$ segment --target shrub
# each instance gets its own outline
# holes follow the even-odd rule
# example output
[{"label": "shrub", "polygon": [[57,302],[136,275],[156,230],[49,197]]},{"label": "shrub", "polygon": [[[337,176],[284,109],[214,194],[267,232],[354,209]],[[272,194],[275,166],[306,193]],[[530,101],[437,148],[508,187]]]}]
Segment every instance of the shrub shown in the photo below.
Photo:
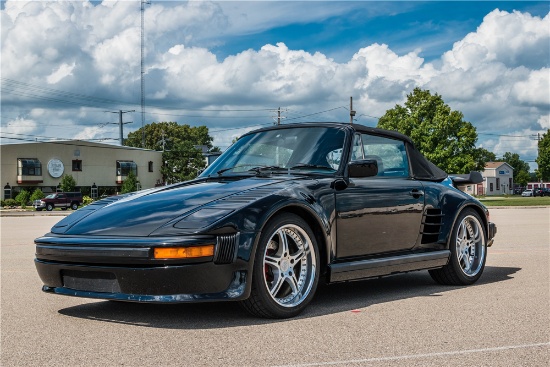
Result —
[{"label": "shrub", "polygon": [[6,205],[4,200],[2,198],[0,201],[0,207],[5,207]]},{"label": "shrub", "polygon": [[28,191],[24,190],[21,190],[17,196],[16,195],[15,201],[20,205],[22,209],[25,209],[28,202],[30,198],[30,194]]},{"label": "shrub", "polygon": [[45,197],[44,193],[38,188],[36,189],[35,189],[30,198],[31,202],[34,202],[35,200],[39,200]]},{"label": "shrub", "polygon": [[87,196],[83,196],[83,200],[82,205],[85,206],[90,204],[94,201],[91,197]]},{"label": "shrub", "polygon": [[16,207],[18,204],[15,199],[6,199],[5,202],[5,207],[11,208],[12,207]]},{"label": "shrub", "polygon": [[63,192],[70,192],[74,191],[76,186],[76,182],[73,176],[69,174],[66,174],[62,176],[60,184],[60,187]]}]

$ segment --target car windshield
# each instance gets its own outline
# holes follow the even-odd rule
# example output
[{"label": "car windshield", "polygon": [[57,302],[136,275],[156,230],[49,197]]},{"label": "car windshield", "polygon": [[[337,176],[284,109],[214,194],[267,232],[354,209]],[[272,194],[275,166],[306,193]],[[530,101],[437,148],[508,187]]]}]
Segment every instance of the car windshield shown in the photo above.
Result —
[{"label": "car windshield", "polygon": [[48,195],[44,198],[50,199],[54,199],[56,195],[57,194],[50,194]]},{"label": "car windshield", "polygon": [[344,130],[336,127],[291,127],[257,132],[243,136],[202,173],[201,177],[216,175],[247,174],[256,174],[262,171],[269,171],[275,173],[286,173],[290,171],[335,173],[339,167],[346,134]]}]

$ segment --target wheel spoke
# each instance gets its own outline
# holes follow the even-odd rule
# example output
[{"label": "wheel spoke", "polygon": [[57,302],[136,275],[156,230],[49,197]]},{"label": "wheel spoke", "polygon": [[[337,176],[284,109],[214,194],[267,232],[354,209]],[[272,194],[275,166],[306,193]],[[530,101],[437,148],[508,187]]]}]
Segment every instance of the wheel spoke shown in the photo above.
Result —
[{"label": "wheel spoke", "polygon": [[280,240],[279,245],[279,251],[280,256],[287,256],[289,252],[289,247],[287,235],[285,230],[282,229],[277,232]]},{"label": "wheel spoke", "polygon": [[307,254],[305,250],[304,249],[300,247],[297,252],[293,254],[290,258],[294,261],[295,264],[300,262]]},{"label": "wheel spoke", "polygon": [[292,294],[295,295],[297,294],[299,289],[298,286],[298,282],[295,276],[295,273],[292,273],[291,275],[286,278],[287,282],[291,288],[292,290]]},{"label": "wheel spoke", "polygon": [[280,257],[265,255],[264,261],[265,265],[267,265],[280,271]]},{"label": "wheel spoke", "polygon": [[275,297],[276,297],[279,292],[281,288],[284,283],[285,279],[280,273],[278,273],[275,275],[275,279],[272,283],[272,287],[269,290],[272,296]]}]

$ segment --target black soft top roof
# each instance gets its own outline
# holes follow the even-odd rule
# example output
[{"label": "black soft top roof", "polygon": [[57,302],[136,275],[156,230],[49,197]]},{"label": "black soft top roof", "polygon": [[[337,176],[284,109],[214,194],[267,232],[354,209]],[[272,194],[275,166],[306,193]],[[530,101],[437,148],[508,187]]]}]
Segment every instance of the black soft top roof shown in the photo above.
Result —
[{"label": "black soft top roof", "polygon": [[250,133],[267,130],[303,127],[337,127],[359,132],[382,136],[404,141],[406,143],[412,177],[418,180],[431,181],[441,181],[448,177],[447,173],[425,158],[415,146],[411,138],[398,132],[394,131],[370,127],[358,124],[340,123],[333,122],[313,123],[288,124],[273,126],[252,131]]}]

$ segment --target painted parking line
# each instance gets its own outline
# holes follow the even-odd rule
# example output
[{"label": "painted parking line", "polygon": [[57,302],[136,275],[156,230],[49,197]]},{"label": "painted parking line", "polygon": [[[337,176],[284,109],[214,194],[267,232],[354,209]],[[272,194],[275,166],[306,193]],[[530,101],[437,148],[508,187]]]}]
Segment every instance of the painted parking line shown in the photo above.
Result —
[{"label": "painted parking line", "polygon": [[502,351],[517,349],[519,349],[546,347],[550,346],[550,342],[543,343],[539,343],[518,345],[507,346],[488,348],[454,351],[407,355],[387,357],[384,357],[361,359],[337,361],[323,362],[299,364],[273,366],[276,367],[298,367],[321,366],[343,365],[347,365],[361,363],[393,361],[412,359],[459,355],[465,354],[489,352]]}]

